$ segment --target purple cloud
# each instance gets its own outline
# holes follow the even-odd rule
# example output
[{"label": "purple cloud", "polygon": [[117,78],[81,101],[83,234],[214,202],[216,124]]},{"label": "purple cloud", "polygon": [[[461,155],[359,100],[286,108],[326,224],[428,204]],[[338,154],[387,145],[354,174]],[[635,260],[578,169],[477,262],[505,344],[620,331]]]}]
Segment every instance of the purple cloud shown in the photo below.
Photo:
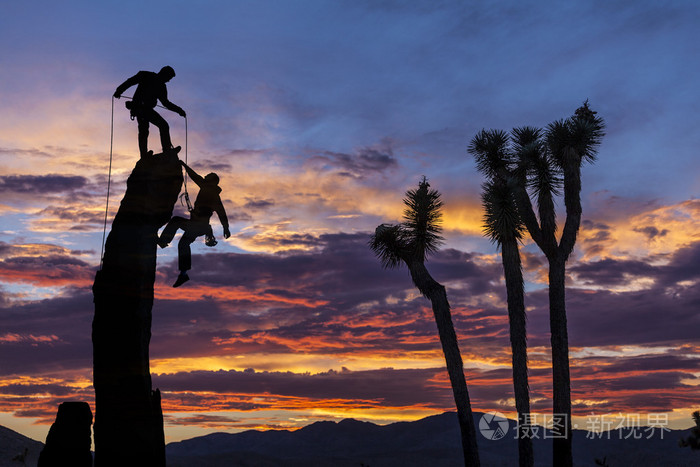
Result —
[{"label": "purple cloud", "polygon": [[0,193],[18,193],[39,195],[39,194],[68,192],[83,188],[88,184],[87,178],[80,176],[70,176],[50,174],[51,175],[8,175],[0,176]]}]

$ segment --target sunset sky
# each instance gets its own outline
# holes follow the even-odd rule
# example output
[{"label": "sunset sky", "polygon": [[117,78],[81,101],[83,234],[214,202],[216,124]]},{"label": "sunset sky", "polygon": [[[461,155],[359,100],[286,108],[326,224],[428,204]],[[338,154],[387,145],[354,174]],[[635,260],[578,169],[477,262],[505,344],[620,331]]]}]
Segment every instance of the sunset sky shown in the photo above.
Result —
[{"label": "sunset sky", "polygon": [[[168,84],[169,98],[188,112],[188,161],[199,173],[218,172],[233,235],[226,241],[215,215],[211,221],[220,244],[209,249],[199,239],[193,246],[192,280],[178,290],[170,287],[177,274],[177,247],[159,250],[151,346],[153,385],[162,389],[168,442],[217,431],[299,427],[317,421],[352,417],[377,423],[417,419],[454,408],[430,303],[418,294],[405,269],[384,271],[366,244],[378,223],[400,221],[403,195],[424,176],[444,195],[444,246],[426,265],[448,291],[474,410],[514,413],[505,293],[498,249],[482,236],[481,177],[465,148],[480,129],[540,126],[570,116],[586,98],[607,124],[597,163],[583,166],[583,221],[576,249],[568,265],[568,308],[574,414],[667,414],[674,428],[689,427],[700,396],[700,28],[700,8],[694,1],[323,1],[9,1],[3,2],[0,27],[0,424],[42,441],[61,401],[86,400],[93,406],[91,325],[93,309],[91,286],[100,261],[110,149],[111,97],[117,85],[137,72],[171,65],[178,75]],[[546,260],[528,238],[522,248],[526,270],[531,396],[535,413],[551,413]],[[136,124],[130,120],[123,100],[114,100],[114,139],[109,221],[113,218],[138,155]],[[185,146],[185,119],[159,108],[171,125],[174,144]],[[157,128],[151,128],[150,148],[159,149]]]}]

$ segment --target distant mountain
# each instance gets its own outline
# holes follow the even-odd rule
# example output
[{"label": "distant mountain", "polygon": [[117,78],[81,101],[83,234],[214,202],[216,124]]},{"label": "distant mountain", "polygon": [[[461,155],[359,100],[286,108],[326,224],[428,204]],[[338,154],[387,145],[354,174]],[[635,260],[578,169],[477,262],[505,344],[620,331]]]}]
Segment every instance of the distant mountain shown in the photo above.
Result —
[{"label": "distant mountain", "polygon": [[[456,413],[445,413],[412,422],[402,422],[381,426],[349,419],[338,422],[317,422],[296,431],[279,430],[262,432],[253,430],[235,434],[217,433],[169,444],[166,448],[168,467],[274,467],[278,466],[299,467],[361,467],[399,467],[414,466],[449,467],[463,465],[458,424]],[[700,466],[700,453],[678,447],[678,439],[689,434],[689,430],[677,430],[664,433],[663,440],[657,435],[647,440],[648,433],[642,429],[637,432],[642,438],[636,439],[627,432],[612,431],[608,440],[607,435],[593,437],[586,431],[574,430],[574,458],[576,466],[595,466],[595,459],[605,459],[610,467],[659,466]],[[510,420],[505,438],[490,441],[478,433],[480,456],[484,466],[517,466],[517,442],[514,438],[515,423]],[[552,466],[551,441],[540,434],[534,442],[536,466]],[[478,429],[482,414],[475,412],[475,422]]]},{"label": "distant mountain", "polygon": [[[384,426],[348,419],[337,422],[318,422],[292,432],[286,430],[258,431],[252,430],[235,434],[217,433],[169,444],[166,448],[168,467],[446,467],[463,466],[457,417],[455,413],[445,413],[412,422],[400,422]],[[627,433],[614,431],[607,435],[590,438],[591,434],[582,430],[574,430],[574,462],[576,466],[595,466],[595,459],[606,459],[609,467],[695,467],[700,466],[700,452],[678,447],[678,440],[689,435],[690,430],[673,430],[646,440],[647,432],[642,428],[639,432],[641,439],[635,439]],[[36,466],[43,444],[0,425],[0,467]],[[517,443],[514,437],[515,422],[509,421],[506,437],[498,440],[488,440],[478,433],[480,455],[483,467],[500,466],[517,466]],[[551,439],[544,439],[541,432],[534,442],[536,466],[551,466]],[[482,414],[475,413],[477,431]],[[23,462],[20,457],[27,452]]]},{"label": "distant mountain", "polygon": [[0,426],[0,467],[10,467],[33,466],[37,465],[39,455],[44,446],[43,443],[36,441],[10,429]]}]

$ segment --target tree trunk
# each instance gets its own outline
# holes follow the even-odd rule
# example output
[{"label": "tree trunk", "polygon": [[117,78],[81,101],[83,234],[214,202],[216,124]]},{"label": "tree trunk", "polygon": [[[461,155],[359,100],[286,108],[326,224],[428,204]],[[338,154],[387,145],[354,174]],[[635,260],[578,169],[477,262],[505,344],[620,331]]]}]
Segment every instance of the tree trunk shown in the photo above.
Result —
[{"label": "tree trunk", "polygon": [[447,299],[445,288],[432,278],[422,262],[407,262],[414,283],[423,295],[430,299],[436,322],[456,405],[461,434],[465,466],[470,467],[476,467],[480,466],[474,422],[467,385],[464,375],[463,364],[454,327],[452,322],[449,303]]},{"label": "tree trunk", "polygon": [[568,341],[567,321],[565,303],[565,260],[560,257],[549,261],[549,290],[553,383],[553,460],[555,466],[571,467],[573,463],[572,457],[571,406]]},{"label": "tree trunk", "polygon": [[513,238],[512,240],[503,241],[501,245],[503,266],[506,285],[512,359],[513,382],[516,407],[518,414],[518,441],[519,463],[520,467],[532,467],[534,463],[534,457],[531,432],[529,428],[530,403],[529,396],[527,344],[526,319],[524,299],[524,287],[521,263],[517,240]]},{"label": "tree trunk", "polygon": [[169,220],[182,184],[181,168],[176,154],[149,156],[138,161],[127,182],[127,189],[107,240],[102,270],[97,273],[93,287],[95,310],[92,331],[95,399],[95,465],[100,467],[138,465],[165,466],[165,451],[162,412],[160,406],[160,392],[152,390],[149,366],[149,349],[156,262],[156,238],[159,227]]}]

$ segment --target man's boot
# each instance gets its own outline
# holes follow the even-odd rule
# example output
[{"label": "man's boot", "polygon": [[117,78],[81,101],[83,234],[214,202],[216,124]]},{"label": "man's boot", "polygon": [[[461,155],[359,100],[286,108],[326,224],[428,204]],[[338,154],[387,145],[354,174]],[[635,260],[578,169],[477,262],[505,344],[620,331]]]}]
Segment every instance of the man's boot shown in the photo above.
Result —
[{"label": "man's boot", "polygon": [[144,158],[154,153],[152,151],[148,151],[148,146],[147,142],[148,138],[147,132],[144,136],[143,132],[139,132],[138,138],[138,142],[140,153],[140,158]]},{"label": "man's boot", "polygon": [[175,283],[174,283],[172,287],[176,288],[180,286],[186,282],[190,279],[186,272],[181,272],[178,277]]}]

